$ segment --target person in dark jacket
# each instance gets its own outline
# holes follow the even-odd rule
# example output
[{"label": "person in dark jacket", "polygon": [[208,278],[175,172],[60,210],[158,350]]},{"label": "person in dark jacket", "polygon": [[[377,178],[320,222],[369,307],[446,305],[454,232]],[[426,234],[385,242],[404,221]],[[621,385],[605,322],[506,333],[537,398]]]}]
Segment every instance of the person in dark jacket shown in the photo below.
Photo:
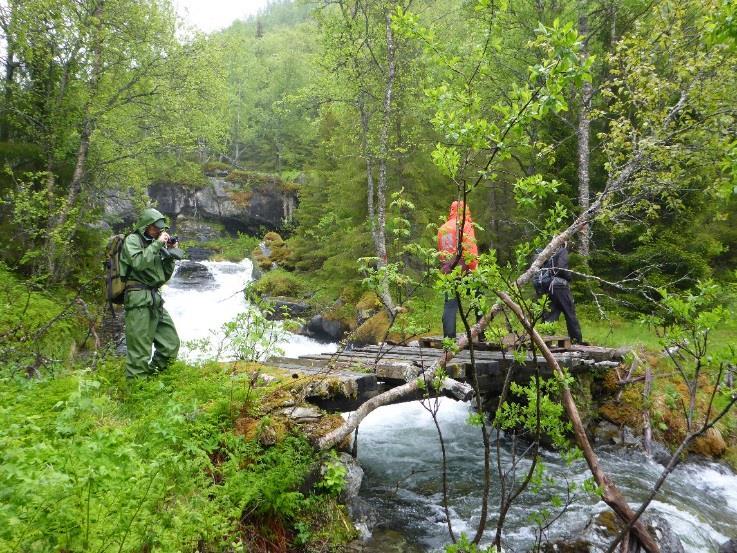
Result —
[{"label": "person in dark jacket", "polygon": [[582,343],[582,334],[569,284],[572,276],[569,270],[569,255],[566,242],[552,258],[552,266],[553,280],[547,292],[550,302],[550,311],[544,314],[543,318],[545,322],[557,322],[562,312],[565,318],[568,333],[573,343]]}]

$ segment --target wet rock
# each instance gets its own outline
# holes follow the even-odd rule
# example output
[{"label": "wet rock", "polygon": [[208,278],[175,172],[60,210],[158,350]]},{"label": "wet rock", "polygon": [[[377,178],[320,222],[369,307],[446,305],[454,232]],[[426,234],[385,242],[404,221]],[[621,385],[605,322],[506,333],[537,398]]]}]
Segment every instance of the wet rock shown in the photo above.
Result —
[{"label": "wet rock", "polygon": [[359,496],[355,496],[345,503],[351,519],[362,540],[367,540],[371,537],[372,532],[378,521],[378,514],[374,508],[365,500]]},{"label": "wet rock", "polygon": [[665,466],[671,460],[672,454],[666,447],[666,446],[659,442],[653,441],[651,445],[651,455],[653,460],[660,464]]},{"label": "wet rock", "polygon": [[625,426],[622,430],[621,441],[622,445],[629,447],[641,447],[641,440],[634,432],[631,428]]},{"label": "wet rock", "polygon": [[364,472],[362,468],[352,456],[346,453],[340,453],[339,458],[340,463],[345,467],[346,471],[344,482],[344,487],[338,499],[343,503],[347,503],[352,499],[357,497],[363,480]]},{"label": "wet rock", "polygon": [[607,444],[614,444],[619,438],[620,434],[620,430],[618,426],[606,420],[601,420],[593,430],[594,443],[598,445]]},{"label": "wet rock", "polygon": [[717,553],[737,553],[737,538],[733,538],[726,542],[721,545]]},{"label": "wet rock", "polygon": [[214,251],[207,248],[197,247],[187,247],[187,256],[190,260],[195,262],[208,260]]},{"label": "wet rock", "polygon": [[340,341],[348,330],[348,328],[343,321],[336,319],[331,319],[320,314],[311,318],[306,325],[305,324],[299,332],[318,341],[327,342],[335,342]]},{"label": "wet rock", "polygon": [[269,303],[274,308],[274,312],[266,317],[272,320],[281,320],[287,318],[299,318],[305,316],[310,312],[311,308],[309,304],[290,298],[281,296],[273,297],[264,296],[263,299]]},{"label": "wet rock", "polygon": [[645,513],[642,518],[649,530],[653,533],[662,553],[686,553],[680,540],[671,527],[667,520],[658,514],[650,513]]},{"label": "wet rock", "polygon": [[215,282],[214,277],[207,267],[201,263],[185,260],[180,263],[175,276],[171,282],[171,286],[178,287],[182,287],[205,288],[214,286]]},{"label": "wet rock", "polygon": [[569,541],[563,540],[546,543],[542,544],[541,549],[542,553],[592,553],[591,544],[584,540],[573,540]]},{"label": "wet rock", "polygon": [[375,528],[369,539],[365,541],[351,542],[346,549],[350,553],[422,553],[426,549],[410,542],[402,533],[395,530],[380,528]]}]

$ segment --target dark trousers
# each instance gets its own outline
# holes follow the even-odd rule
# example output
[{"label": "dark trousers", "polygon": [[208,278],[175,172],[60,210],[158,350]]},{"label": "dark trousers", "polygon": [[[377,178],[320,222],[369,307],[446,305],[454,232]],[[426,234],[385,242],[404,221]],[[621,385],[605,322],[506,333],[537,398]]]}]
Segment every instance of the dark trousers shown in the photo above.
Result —
[{"label": "dark trousers", "polygon": [[564,315],[569,336],[573,342],[578,343],[582,342],[582,336],[579,322],[576,315],[575,305],[569,286],[554,286],[551,293],[548,294],[550,301],[550,312],[546,313],[543,318],[545,322],[553,322],[558,320],[562,312]]},{"label": "dark trousers", "polygon": [[[442,320],[443,328],[443,336],[455,339],[457,335],[456,332],[456,323],[458,310],[459,308],[457,300],[446,295],[445,298]],[[476,312],[476,323],[480,320],[483,315],[481,312]]]}]

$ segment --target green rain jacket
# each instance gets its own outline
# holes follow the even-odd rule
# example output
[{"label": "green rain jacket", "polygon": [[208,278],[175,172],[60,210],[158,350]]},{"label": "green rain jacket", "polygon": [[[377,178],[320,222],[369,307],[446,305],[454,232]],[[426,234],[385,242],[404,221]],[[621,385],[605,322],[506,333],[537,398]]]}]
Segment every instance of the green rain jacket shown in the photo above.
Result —
[{"label": "green rain jacket", "polygon": [[157,289],[170,279],[175,269],[175,258],[168,252],[163,243],[146,236],[145,231],[148,226],[165,217],[157,209],[149,208],[144,210],[136,225],[136,231],[126,237],[120,256],[120,269],[126,280],[134,287],[142,285],[147,289],[133,289],[126,291],[125,300],[125,307],[130,308],[154,305],[155,299],[151,290]]}]

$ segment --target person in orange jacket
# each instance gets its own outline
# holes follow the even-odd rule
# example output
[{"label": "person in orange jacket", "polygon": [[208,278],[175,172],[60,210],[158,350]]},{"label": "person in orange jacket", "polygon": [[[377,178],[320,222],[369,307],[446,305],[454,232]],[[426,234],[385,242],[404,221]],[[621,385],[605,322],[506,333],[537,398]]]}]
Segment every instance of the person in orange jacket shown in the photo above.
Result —
[{"label": "person in orange jacket", "polygon": [[[440,254],[441,271],[446,274],[450,273],[454,268],[454,263],[458,252],[459,228],[462,218],[462,255],[455,266],[461,266],[463,273],[476,270],[478,263],[478,251],[473,224],[469,208],[461,201],[454,201],[450,207],[449,219],[438,230],[437,238],[438,250]],[[444,337],[456,339],[456,320],[458,309],[458,301],[454,298],[449,298],[446,293],[442,320]]]}]

